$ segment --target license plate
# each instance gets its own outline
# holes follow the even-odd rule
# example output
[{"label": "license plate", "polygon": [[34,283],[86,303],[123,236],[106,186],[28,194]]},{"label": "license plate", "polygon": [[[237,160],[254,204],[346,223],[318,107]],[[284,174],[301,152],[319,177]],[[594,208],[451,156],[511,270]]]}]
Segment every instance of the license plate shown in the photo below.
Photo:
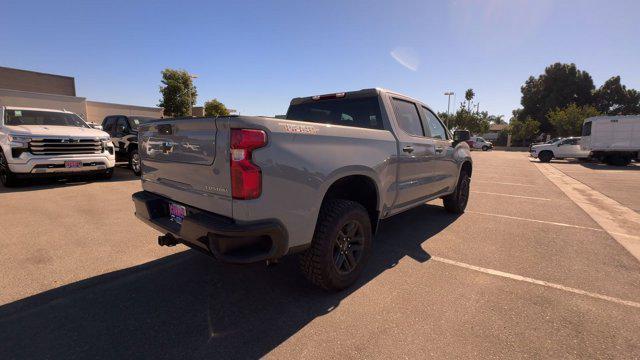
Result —
[{"label": "license plate", "polygon": [[64,166],[65,164],[65,168],[81,168],[82,166],[82,162],[80,161],[65,161]]},{"label": "license plate", "polygon": [[171,220],[177,222],[175,223],[181,224],[184,218],[187,214],[186,208],[184,206],[172,203],[170,203],[169,206],[169,210],[171,218]]}]

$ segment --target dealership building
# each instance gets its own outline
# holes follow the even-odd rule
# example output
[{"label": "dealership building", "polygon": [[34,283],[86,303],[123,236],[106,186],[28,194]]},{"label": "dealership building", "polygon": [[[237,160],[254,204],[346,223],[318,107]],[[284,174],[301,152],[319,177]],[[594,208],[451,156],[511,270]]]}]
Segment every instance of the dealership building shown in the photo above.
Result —
[{"label": "dealership building", "polygon": [[89,122],[100,124],[107,115],[135,115],[155,117],[161,118],[163,112],[163,108],[90,101],[83,97],[76,96],[75,78],[71,77],[10,68],[0,67],[0,106],[13,106],[43,108],[65,110],[76,113]]}]

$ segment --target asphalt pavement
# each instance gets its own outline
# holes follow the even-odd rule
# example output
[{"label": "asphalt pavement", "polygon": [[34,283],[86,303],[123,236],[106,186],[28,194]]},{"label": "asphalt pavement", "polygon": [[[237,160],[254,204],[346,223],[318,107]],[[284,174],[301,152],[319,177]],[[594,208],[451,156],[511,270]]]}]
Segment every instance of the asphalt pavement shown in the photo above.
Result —
[{"label": "asphalt pavement", "polygon": [[[0,246],[2,253],[0,288],[0,358],[150,358],[394,358],[640,358],[640,262],[622,247],[618,242],[536,167],[526,153],[474,152],[472,191],[467,213],[461,216],[447,214],[439,199],[383,222],[374,243],[374,254],[361,281],[342,293],[326,293],[308,284],[298,272],[296,258],[290,256],[274,267],[261,264],[242,266],[223,265],[184,247],[163,248],[156,246],[157,233],[134,218],[130,195],[141,188],[138,180],[121,167],[112,181],[64,182],[39,182],[13,190],[0,189]],[[618,191],[639,191],[640,183],[625,178],[638,173],[624,169],[619,175],[625,190],[610,189],[587,174],[582,180],[615,198]],[[558,168],[581,165],[554,163]]]}]

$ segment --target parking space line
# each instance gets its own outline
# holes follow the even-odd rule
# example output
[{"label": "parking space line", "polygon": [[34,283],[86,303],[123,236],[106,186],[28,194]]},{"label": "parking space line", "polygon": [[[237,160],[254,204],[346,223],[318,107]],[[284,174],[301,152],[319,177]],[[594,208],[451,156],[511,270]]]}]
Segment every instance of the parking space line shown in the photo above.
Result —
[{"label": "parking space line", "polygon": [[597,293],[587,291],[545,281],[531,278],[519,275],[481,267],[457,261],[435,256],[431,256],[431,260],[471,270],[505,278],[543,286],[572,293],[590,297],[596,299],[603,300],[640,309],[640,303]]},{"label": "parking space line", "polygon": [[[488,213],[466,210],[466,213],[478,214],[482,215],[498,217],[523,221],[526,221],[539,223],[560,226],[581,229],[603,232],[607,233],[607,231],[603,229],[599,228],[588,227],[563,223],[554,222],[534,219],[524,218],[505,215],[499,214]],[[640,240],[640,237],[624,233],[610,232],[613,234],[622,236],[634,239]]]},{"label": "parking space line", "polygon": [[466,213],[478,214],[482,215],[498,217],[516,220],[526,221],[539,223],[559,226],[576,228],[596,231],[603,232],[605,231],[602,229],[582,226],[563,223],[555,222],[540,220],[525,218],[511,216],[499,214],[487,213],[483,212],[471,211],[467,210]]},{"label": "parking space line", "polygon": [[520,183],[502,182],[493,181],[483,180],[477,180],[474,182],[488,183],[504,185],[524,186],[527,187],[535,187],[538,185],[524,184]]},{"label": "parking space line", "polygon": [[553,199],[545,198],[533,197],[527,196],[517,195],[498,193],[491,192],[475,191],[471,191],[472,193],[476,193],[494,195],[512,197],[528,199],[537,200],[550,201]]}]

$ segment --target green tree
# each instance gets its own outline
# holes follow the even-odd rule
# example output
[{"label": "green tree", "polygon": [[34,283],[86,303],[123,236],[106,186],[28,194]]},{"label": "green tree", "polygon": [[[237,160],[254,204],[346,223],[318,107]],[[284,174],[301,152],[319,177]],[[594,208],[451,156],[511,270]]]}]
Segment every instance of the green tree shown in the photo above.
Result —
[{"label": "green tree", "polygon": [[609,115],[627,115],[640,113],[640,92],[633,89],[627,89],[626,86],[621,84],[620,76],[616,76],[607,80],[595,93],[594,105],[600,112]]},{"label": "green tree", "polygon": [[522,142],[527,141],[532,139],[539,134],[540,128],[540,123],[530,117],[527,117],[523,119],[513,118],[510,123],[509,130],[514,140]]},{"label": "green tree", "polygon": [[465,98],[467,106],[467,110],[471,113],[472,101],[475,96],[474,90],[470,88],[465,91]]},{"label": "green tree", "polygon": [[230,115],[230,113],[226,106],[222,103],[216,99],[212,99],[212,100],[205,102],[204,106],[205,116],[226,116]]},{"label": "green tree", "polygon": [[523,107],[518,118],[523,120],[529,117],[540,123],[540,130],[546,133],[553,133],[553,127],[550,123],[546,115],[552,110],[558,108],[564,108],[573,103],[579,106],[589,105],[593,103],[593,93],[595,89],[593,81],[591,77],[586,71],[582,71],[577,68],[575,64],[568,64],[556,63],[546,68],[544,74],[539,75],[537,78],[531,76],[521,88],[522,95],[521,102]]},{"label": "green tree", "polygon": [[187,116],[192,114],[192,107],[196,104],[197,92],[192,80],[192,76],[185,70],[177,70],[168,68],[162,71],[162,86],[160,86],[160,91],[162,98],[158,106],[163,107],[165,116]]},{"label": "green tree", "polygon": [[552,110],[548,113],[547,117],[549,121],[555,129],[555,133],[560,136],[579,136],[581,132],[583,121],[587,118],[598,115],[600,114],[596,108],[590,105],[578,106],[572,103],[565,108]]},{"label": "green tree", "polygon": [[488,114],[485,112],[479,114],[470,111],[466,108],[463,103],[454,115],[451,116],[449,125],[451,128],[468,130],[475,134],[482,134],[488,132],[489,127]]}]

